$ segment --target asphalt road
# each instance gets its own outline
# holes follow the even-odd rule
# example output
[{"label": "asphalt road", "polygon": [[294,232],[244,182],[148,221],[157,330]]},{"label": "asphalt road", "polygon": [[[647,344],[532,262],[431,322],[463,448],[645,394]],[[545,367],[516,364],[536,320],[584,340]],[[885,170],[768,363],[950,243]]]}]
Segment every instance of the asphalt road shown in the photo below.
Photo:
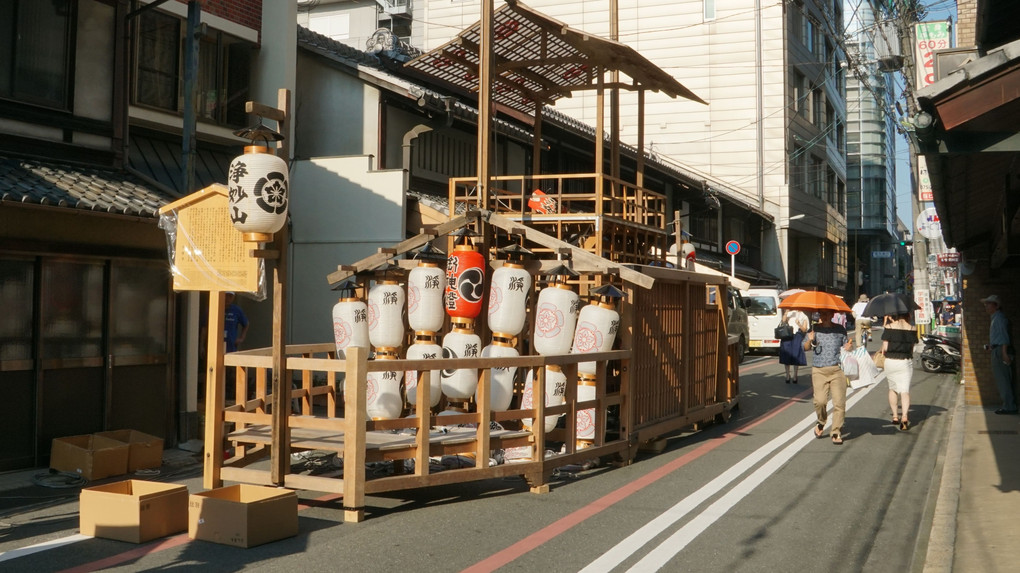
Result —
[{"label": "asphalt road", "polygon": [[[669,437],[664,453],[642,455],[634,464],[622,467],[604,466],[560,475],[548,494],[531,494],[523,481],[515,477],[370,497],[364,523],[344,524],[338,500],[312,492],[303,492],[299,536],[247,550],[174,536],[144,545],[77,537],[77,500],[1,514],[0,571],[180,570],[353,571],[694,571],[901,572],[919,570],[914,554],[924,555],[939,447],[945,437],[953,379],[948,375],[931,375],[916,369],[912,390],[911,429],[904,433],[891,426],[885,382],[850,394],[844,446],[814,438],[809,369],[802,370],[800,385],[787,385],[776,358],[750,355],[741,368],[742,392],[740,407],[729,422]],[[173,479],[201,491],[200,468],[187,468]],[[12,559],[45,541],[53,545]]]}]

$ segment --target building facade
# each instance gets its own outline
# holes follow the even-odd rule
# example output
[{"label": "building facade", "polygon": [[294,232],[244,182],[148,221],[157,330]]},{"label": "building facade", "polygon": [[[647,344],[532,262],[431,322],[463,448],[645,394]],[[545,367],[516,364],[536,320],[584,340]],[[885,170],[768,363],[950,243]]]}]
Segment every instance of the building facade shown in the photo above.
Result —
[{"label": "building facade", "polygon": [[848,300],[856,300],[861,293],[871,296],[885,292],[903,291],[905,286],[898,262],[900,235],[897,231],[896,188],[896,115],[889,112],[894,108],[896,96],[893,75],[897,60],[882,47],[891,44],[898,49],[899,39],[895,28],[885,25],[892,20],[877,4],[868,0],[847,0],[844,10],[849,16],[847,24],[847,66],[849,71],[846,82],[847,120],[847,222],[850,251],[850,281],[846,293]]}]

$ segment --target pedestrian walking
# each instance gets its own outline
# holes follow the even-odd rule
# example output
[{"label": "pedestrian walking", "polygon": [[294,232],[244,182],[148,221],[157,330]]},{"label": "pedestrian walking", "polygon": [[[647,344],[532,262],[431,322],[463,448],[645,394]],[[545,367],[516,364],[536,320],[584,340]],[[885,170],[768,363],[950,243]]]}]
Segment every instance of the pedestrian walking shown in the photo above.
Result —
[{"label": "pedestrian walking", "polygon": [[1010,322],[1002,310],[1002,302],[999,296],[993,294],[981,300],[991,318],[989,336],[989,341],[985,348],[991,351],[991,367],[1002,401],[1002,405],[999,409],[995,410],[995,414],[1016,414],[1018,410],[1013,387],[1013,363],[1015,356],[1015,351],[1012,345]]},{"label": "pedestrian walking", "polygon": [[845,328],[833,322],[834,309],[819,309],[819,321],[808,334],[803,345],[804,350],[812,350],[812,382],[814,397],[813,401],[817,420],[815,432],[816,437],[822,437],[827,420],[827,404],[831,397],[833,408],[832,425],[830,429],[830,435],[833,445],[843,445],[842,429],[845,418],[847,385],[846,378],[840,366],[840,349],[851,350],[852,346]]},{"label": "pedestrian walking", "polygon": [[[910,425],[909,418],[910,396],[909,391],[913,370],[913,349],[918,341],[916,329],[910,324],[910,314],[897,314],[883,331],[882,338],[882,351],[885,355],[885,370],[889,388],[888,397],[892,415],[891,421],[903,431],[908,430]],[[902,409],[898,410],[897,401]]]},{"label": "pedestrian walking", "polygon": [[854,332],[855,330],[854,338],[855,348],[866,344],[864,337],[866,333],[867,340],[871,340],[871,328],[872,322],[871,318],[864,315],[864,311],[870,298],[865,294],[861,294],[858,300],[852,307],[852,314],[855,320]]},{"label": "pedestrian walking", "polygon": [[779,348],[779,362],[785,366],[786,384],[797,384],[799,377],[799,366],[806,366],[806,356],[803,344],[806,335],[810,328],[810,323],[806,314],[798,310],[790,310],[785,313],[782,319],[782,323],[790,325],[794,333],[792,338],[781,340]]}]

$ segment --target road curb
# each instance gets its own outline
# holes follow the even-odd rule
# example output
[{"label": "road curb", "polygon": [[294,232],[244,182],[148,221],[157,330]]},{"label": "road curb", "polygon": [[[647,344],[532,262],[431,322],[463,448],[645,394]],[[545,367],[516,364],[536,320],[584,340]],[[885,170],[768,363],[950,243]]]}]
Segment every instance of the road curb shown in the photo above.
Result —
[{"label": "road curb", "polygon": [[953,567],[957,526],[957,517],[960,495],[963,450],[964,446],[966,412],[965,395],[961,385],[956,385],[956,398],[944,447],[937,462],[943,470],[934,472],[932,482],[933,491],[937,491],[934,508],[931,512],[931,527],[923,562],[919,564],[915,562],[911,570],[926,573],[950,573]]}]

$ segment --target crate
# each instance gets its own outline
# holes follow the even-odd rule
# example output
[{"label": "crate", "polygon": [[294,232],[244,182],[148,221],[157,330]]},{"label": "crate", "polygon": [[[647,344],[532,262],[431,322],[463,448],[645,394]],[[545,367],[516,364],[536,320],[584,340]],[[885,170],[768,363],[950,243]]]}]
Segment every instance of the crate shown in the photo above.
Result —
[{"label": "crate", "polygon": [[83,489],[80,495],[80,532],[84,535],[136,543],[140,543],[186,531],[188,527],[188,491],[186,486],[178,484],[153,482],[138,480],[126,480]]}]

